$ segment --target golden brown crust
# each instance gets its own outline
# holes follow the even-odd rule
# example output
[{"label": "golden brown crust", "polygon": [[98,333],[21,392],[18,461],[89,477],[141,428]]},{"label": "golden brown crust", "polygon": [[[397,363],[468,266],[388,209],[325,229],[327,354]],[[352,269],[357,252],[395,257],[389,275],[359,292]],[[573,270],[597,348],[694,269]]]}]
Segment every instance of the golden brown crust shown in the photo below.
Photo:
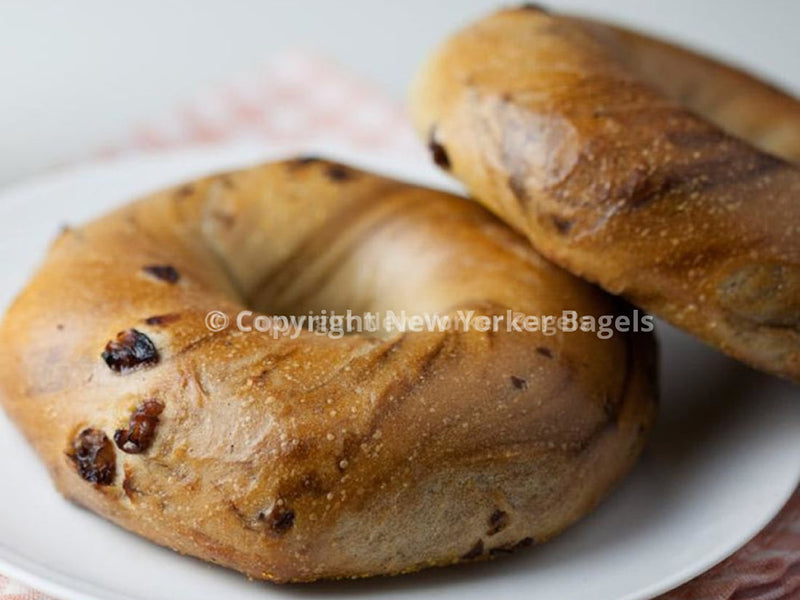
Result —
[{"label": "golden brown crust", "polygon": [[1,329],[0,397],[4,406],[48,466],[61,493],[117,523],[168,547],[262,578],[282,581],[395,573],[494,555],[551,537],[592,508],[635,461],[654,414],[654,349],[651,335],[618,335],[605,341],[588,332],[567,334],[450,332],[403,333],[381,338],[352,334],[336,340],[306,332],[296,339],[228,330],[211,334],[203,322],[208,310],[236,313],[243,307],[295,315],[313,309],[452,311],[463,306],[490,315],[510,308],[530,314],[558,314],[566,307],[588,315],[614,313],[620,308],[603,293],[543,260],[524,241],[474,203],[319,160],[294,160],[208,178],[143,199],[83,227],[67,231],[54,244],[43,266],[8,312]]},{"label": "golden brown crust", "polygon": [[752,77],[686,50],[608,25],[533,10],[519,9],[499,12],[461,31],[440,47],[418,76],[412,96],[412,110],[419,133],[431,137],[436,156],[478,198],[508,223],[524,233],[542,254],[560,265],[652,311],[737,358],[772,373],[800,381],[800,170],[790,162],[800,160],[800,102]]}]

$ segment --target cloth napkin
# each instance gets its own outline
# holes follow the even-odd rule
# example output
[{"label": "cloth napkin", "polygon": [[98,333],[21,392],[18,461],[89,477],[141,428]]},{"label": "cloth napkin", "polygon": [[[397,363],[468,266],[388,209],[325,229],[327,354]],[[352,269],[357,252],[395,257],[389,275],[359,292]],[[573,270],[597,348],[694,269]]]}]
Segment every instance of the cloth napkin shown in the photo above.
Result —
[{"label": "cloth napkin", "polygon": [[[185,104],[133,129],[129,137],[118,144],[98,150],[96,159],[145,152],[237,141],[296,146],[298,151],[324,141],[333,141],[344,147],[419,156],[426,151],[412,131],[402,106],[346,70],[323,59],[308,54],[286,53],[275,56],[256,68],[236,75],[202,92]],[[800,492],[799,488],[783,510],[762,532],[736,553],[707,572],[680,587],[661,596],[657,600],[800,600]],[[53,600],[48,597],[0,574],[0,600]]]}]

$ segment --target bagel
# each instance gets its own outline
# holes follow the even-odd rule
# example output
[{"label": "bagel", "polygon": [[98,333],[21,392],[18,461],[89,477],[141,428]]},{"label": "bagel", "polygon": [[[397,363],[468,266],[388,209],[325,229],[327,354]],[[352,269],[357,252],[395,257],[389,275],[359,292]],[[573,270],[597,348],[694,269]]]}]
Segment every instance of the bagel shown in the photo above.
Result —
[{"label": "bagel", "polygon": [[233,317],[245,308],[269,315],[289,315],[325,309],[450,314],[461,308],[492,316],[513,309],[530,315],[560,314],[565,307],[584,315],[625,314],[629,307],[544,260],[525,241],[480,206],[451,195],[379,177],[339,164],[307,157],[205,178],[141,199],[87,225],[64,231],[52,246],[43,265],[10,308],[0,328],[0,397],[6,410],[41,457],[61,493],[115,523],[172,549],[277,582],[388,574],[489,557],[546,540],[589,511],[634,463],[655,412],[655,348],[650,333],[619,334],[605,340],[592,333],[458,329],[350,333],[338,339],[303,329],[298,336],[246,333],[234,326],[211,332],[203,322],[211,310]]},{"label": "bagel", "polygon": [[744,73],[675,46],[610,25],[552,13],[530,6],[498,12],[458,32],[437,50],[419,72],[410,95],[416,129],[429,140],[434,160],[464,182],[472,194],[510,225],[525,234],[540,253],[557,264],[666,319],[730,355],[765,371],[800,382],[800,169],[800,102]]}]

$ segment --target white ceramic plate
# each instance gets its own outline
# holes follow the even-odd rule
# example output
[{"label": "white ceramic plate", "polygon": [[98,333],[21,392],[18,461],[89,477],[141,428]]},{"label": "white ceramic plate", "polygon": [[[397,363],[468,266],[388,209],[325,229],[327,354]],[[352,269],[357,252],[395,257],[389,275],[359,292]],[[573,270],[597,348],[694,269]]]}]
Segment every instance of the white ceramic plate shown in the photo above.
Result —
[{"label": "white ceramic plate", "polygon": [[[0,571],[66,600],[203,600],[307,597],[412,598],[420,596],[446,599],[533,598],[540,600],[629,600],[649,598],[677,585],[712,566],[745,543],[775,515],[797,485],[800,473],[800,389],[753,372],[664,325],[659,329],[663,353],[663,397],[660,421],[642,462],[620,488],[592,514],[553,542],[492,563],[433,570],[414,575],[348,582],[284,586],[248,581],[242,576],[160,548],[62,500],[50,485],[46,472],[4,416],[0,416]],[[195,151],[136,158],[60,172],[0,193],[0,305],[4,306],[25,281],[61,224],[80,222],[146,191],[212,170],[253,163],[283,153],[242,146],[233,148]],[[423,160],[359,153],[327,145],[323,153],[433,185],[454,187]]]}]

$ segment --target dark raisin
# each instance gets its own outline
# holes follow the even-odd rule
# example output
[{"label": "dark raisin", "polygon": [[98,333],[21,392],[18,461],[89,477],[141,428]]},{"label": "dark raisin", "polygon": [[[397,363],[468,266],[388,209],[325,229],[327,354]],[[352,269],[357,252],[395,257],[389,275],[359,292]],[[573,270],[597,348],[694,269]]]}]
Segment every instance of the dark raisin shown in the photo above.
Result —
[{"label": "dark raisin", "polygon": [[147,450],[152,443],[159,420],[159,415],[164,411],[164,404],[157,400],[146,400],[130,416],[128,429],[118,429],[114,435],[114,440],[118,448],[124,452],[131,454],[138,454]]},{"label": "dark raisin", "polygon": [[101,356],[108,366],[114,371],[124,373],[143,367],[154,365],[159,361],[159,355],[155,346],[149,337],[135,329],[128,329],[117,334],[116,339],[108,342]]},{"label": "dark raisin", "polygon": [[477,558],[483,554],[484,546],[483,542],[480,538],[473,546],[470,550],[461,556],[462,559],[467,560]]},{"label": "dark raisin", "polygon": [[171,265],[148,265],[143,267],[143,271],[152,276],[163,281],[173,284],[177,283],[180,278],[179,272]]},{"label": "dark raisin", "polygon": [[294,526],[295,515],[294,511],[286,507],[282,504],[277,504],[267,513],[260,513],[259,518],[265,521],[268,527],[275,533],[279,535],[284,534]]},{"label": "dark raisin", "polygon": [[337,164],[333,164],[329,165],[326,171],[327,176],[332,180],[337,181],[343,181],[351,178],[353,174],[352,171],[343,165]]},{"label": "dark raisin", "polygon": [[174,322],[180,319],[180,315],[176,313],[168,313],[170,314],[157,315],[149,317],[144,320],[145,324],[153,326],[157,326],[164,325]]},{"label": "dark raisin", "polygon": [[520,549],[531,546],[534,542],[533,538],[529,537],[526,537],[513,544],[506,544],[489,550],[490,557],[503,554],[510,554]]},{"label": "dark raisin", "polygon": [[130,472],[126,466],[124,472],[124,476],[122,486],[123,490],[125,494],[128,498],[132,498],[138,491],[135,486],[133,480],[132,476]]},{"label": "dark raisin", "polygon": [[499,509],[495,509],[489,518],[487,533],[489,536],[497,534],[508,526],[510,520],[508,515],[506,512]]},{"label": "dark raisin", "polygon": [[307,155],[298,157],[292,160],[288,163],[288,167],[291,169],[302,167],[313,163],[318,162],[321,160],[318,156],[311,155]]},{"label": "dark raisin", "polygon": [[532,546],[535,540],[531,537],[525,537],[519,541],[510,548],[513,550],[517,550]]},{"label": "dark raisin", "polygon": [[232,189],[236,187],[233,178],[228,174],[222,174],[217,178],[223,186],[228,189]]},{"label": "dark raisin", "polygon": [[522,10],[528,10],[545,13],[549,13],[549,10],[542,5],[537,3],[533,3],[527,2],[529,3],[524,3],[518,7]]},{"label": "dark raisin", "polygon": [[552,352],[549,348],[542,346],[536,348],[536,352],[543,356],[547,357],[548,358],[552,358],[553,356]]},{"label": "dark raisin", "polygon": [[175,194],[178,197],[186,197],[194,193],[195,189],[192,184],[186,184],[176,189]]},{"label": "dark raisin", "polygon": [[571,230],[574,224],[571,220],[565,219],[555,215],[551,215],[551,220],[554,226],[559,233],[563,235],[568,234]]},{"label": "dark raisin", "polygon": [[86,428],[79,433],[73,441],[70,457],[76,465],[78,474],[85,480],[100,485],[110,485],[114,482],[116,470],[116,456],[113,445],[103,431],[92,428]]},{"label": "dark raisin", "polygon": [[430,130],[428,145],[433,161],[440,167],[446,170],[450,170],[451,163],[445,147],[437,140],[436,131],[435,127]]},{"label": "dark raisin", "polygon": [[527,381],[519,377],[513,375],[509,377],[512,384],[516,389],[520,390],[527,389]]}]

